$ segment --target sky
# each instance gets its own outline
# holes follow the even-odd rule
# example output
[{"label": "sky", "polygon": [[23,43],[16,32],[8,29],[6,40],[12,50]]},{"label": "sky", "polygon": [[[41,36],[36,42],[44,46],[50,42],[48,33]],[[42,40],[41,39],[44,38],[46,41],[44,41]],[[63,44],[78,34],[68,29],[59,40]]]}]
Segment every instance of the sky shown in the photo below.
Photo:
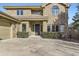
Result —
[{"label": "sky", "polygon": [[[40,6],[42,4],[40,3],[0,3],[0,11],[4,11],[3,12],[6,10],[2,7],[5,6]],[[69,19],[68,20],[68,24],[70,24],[74,21],[72,19],[75,14],[77,10],[76,5],[78,4],[74,3],[72,4],[71,5],[69,9],[68,8],[68,13]]]},{"label": "sky", "polygon": [[77,3],[72,3],[74,4],[71,4],[70,8],[68,10],[68,15],[69,19],[68,20],[68,24],[70,24],[74,21],[72,19],[76,12],[77,12],[77,7],[76,9]]}]

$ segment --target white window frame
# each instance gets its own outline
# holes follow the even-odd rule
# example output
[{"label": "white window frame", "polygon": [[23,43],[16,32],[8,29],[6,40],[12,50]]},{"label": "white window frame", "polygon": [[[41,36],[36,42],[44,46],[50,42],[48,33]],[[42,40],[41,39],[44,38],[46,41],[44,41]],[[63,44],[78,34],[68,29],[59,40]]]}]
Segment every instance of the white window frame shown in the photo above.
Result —
[{"label": "white window frame", "polygon": [[[58,6],[56,5],[55,4],[52,8],[52,15],[54,16],[58,16],[59,12],[60,11]],[[58,9],[58,10],[55,8],[56,6]]]},{"label": "white window frame", "polygon": [[17,11],[17,15],[23,15],[24,11],[23,13],[23,10],[18,9]]},{"label": "white window frame", "polygon": [[59,28],[60,33],[61,32],[65,32],[64,31],[65,26],[64,25],[60,25]]}]

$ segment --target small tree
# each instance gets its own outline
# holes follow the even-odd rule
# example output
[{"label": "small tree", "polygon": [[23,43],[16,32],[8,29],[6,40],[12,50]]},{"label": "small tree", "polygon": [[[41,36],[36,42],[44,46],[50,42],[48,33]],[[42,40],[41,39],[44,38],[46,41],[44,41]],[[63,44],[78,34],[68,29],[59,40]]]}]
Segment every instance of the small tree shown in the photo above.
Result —
[{"label": "small tree", "polygon": [[77,29],[79,32],[79,4],[77,4],[77,11],[75,15],[75,17],[74,15],[72,20],[74,21],[72,24],[74,29]]}]

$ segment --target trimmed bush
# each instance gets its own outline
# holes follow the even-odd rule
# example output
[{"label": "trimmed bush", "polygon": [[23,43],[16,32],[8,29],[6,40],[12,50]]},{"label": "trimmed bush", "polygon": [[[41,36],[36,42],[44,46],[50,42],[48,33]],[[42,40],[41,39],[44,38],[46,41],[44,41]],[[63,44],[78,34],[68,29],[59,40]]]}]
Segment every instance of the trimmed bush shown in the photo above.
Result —
[{"label": "trimmed bush", "polygon": [[41,37],[45,38],[56,39],[61,38],[61,34],[58,32],[42,32],[41,35]]},{"label": "trimmed bush", "polygon": [[29,36],[28,32],[17,32],[17,37],[20,38],[27,38]]},{"label": "trimmed bush", "polygon": [[3,39],[1,38],[0,38],[1,41]]}]

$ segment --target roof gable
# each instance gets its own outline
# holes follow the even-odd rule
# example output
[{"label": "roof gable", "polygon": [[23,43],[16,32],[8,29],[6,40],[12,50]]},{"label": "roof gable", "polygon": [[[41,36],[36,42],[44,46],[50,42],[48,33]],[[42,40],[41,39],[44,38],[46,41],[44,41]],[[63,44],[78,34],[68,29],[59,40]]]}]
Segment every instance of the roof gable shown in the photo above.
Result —
[{"label": "roof gable", "polygon": [[[63,5],[64,7],[69,8],[69,4],[67,3],[57,3]],[[43,9],[44,7],[49,5],[53,3],[44,3],[46,4],[42,4]]]}]

